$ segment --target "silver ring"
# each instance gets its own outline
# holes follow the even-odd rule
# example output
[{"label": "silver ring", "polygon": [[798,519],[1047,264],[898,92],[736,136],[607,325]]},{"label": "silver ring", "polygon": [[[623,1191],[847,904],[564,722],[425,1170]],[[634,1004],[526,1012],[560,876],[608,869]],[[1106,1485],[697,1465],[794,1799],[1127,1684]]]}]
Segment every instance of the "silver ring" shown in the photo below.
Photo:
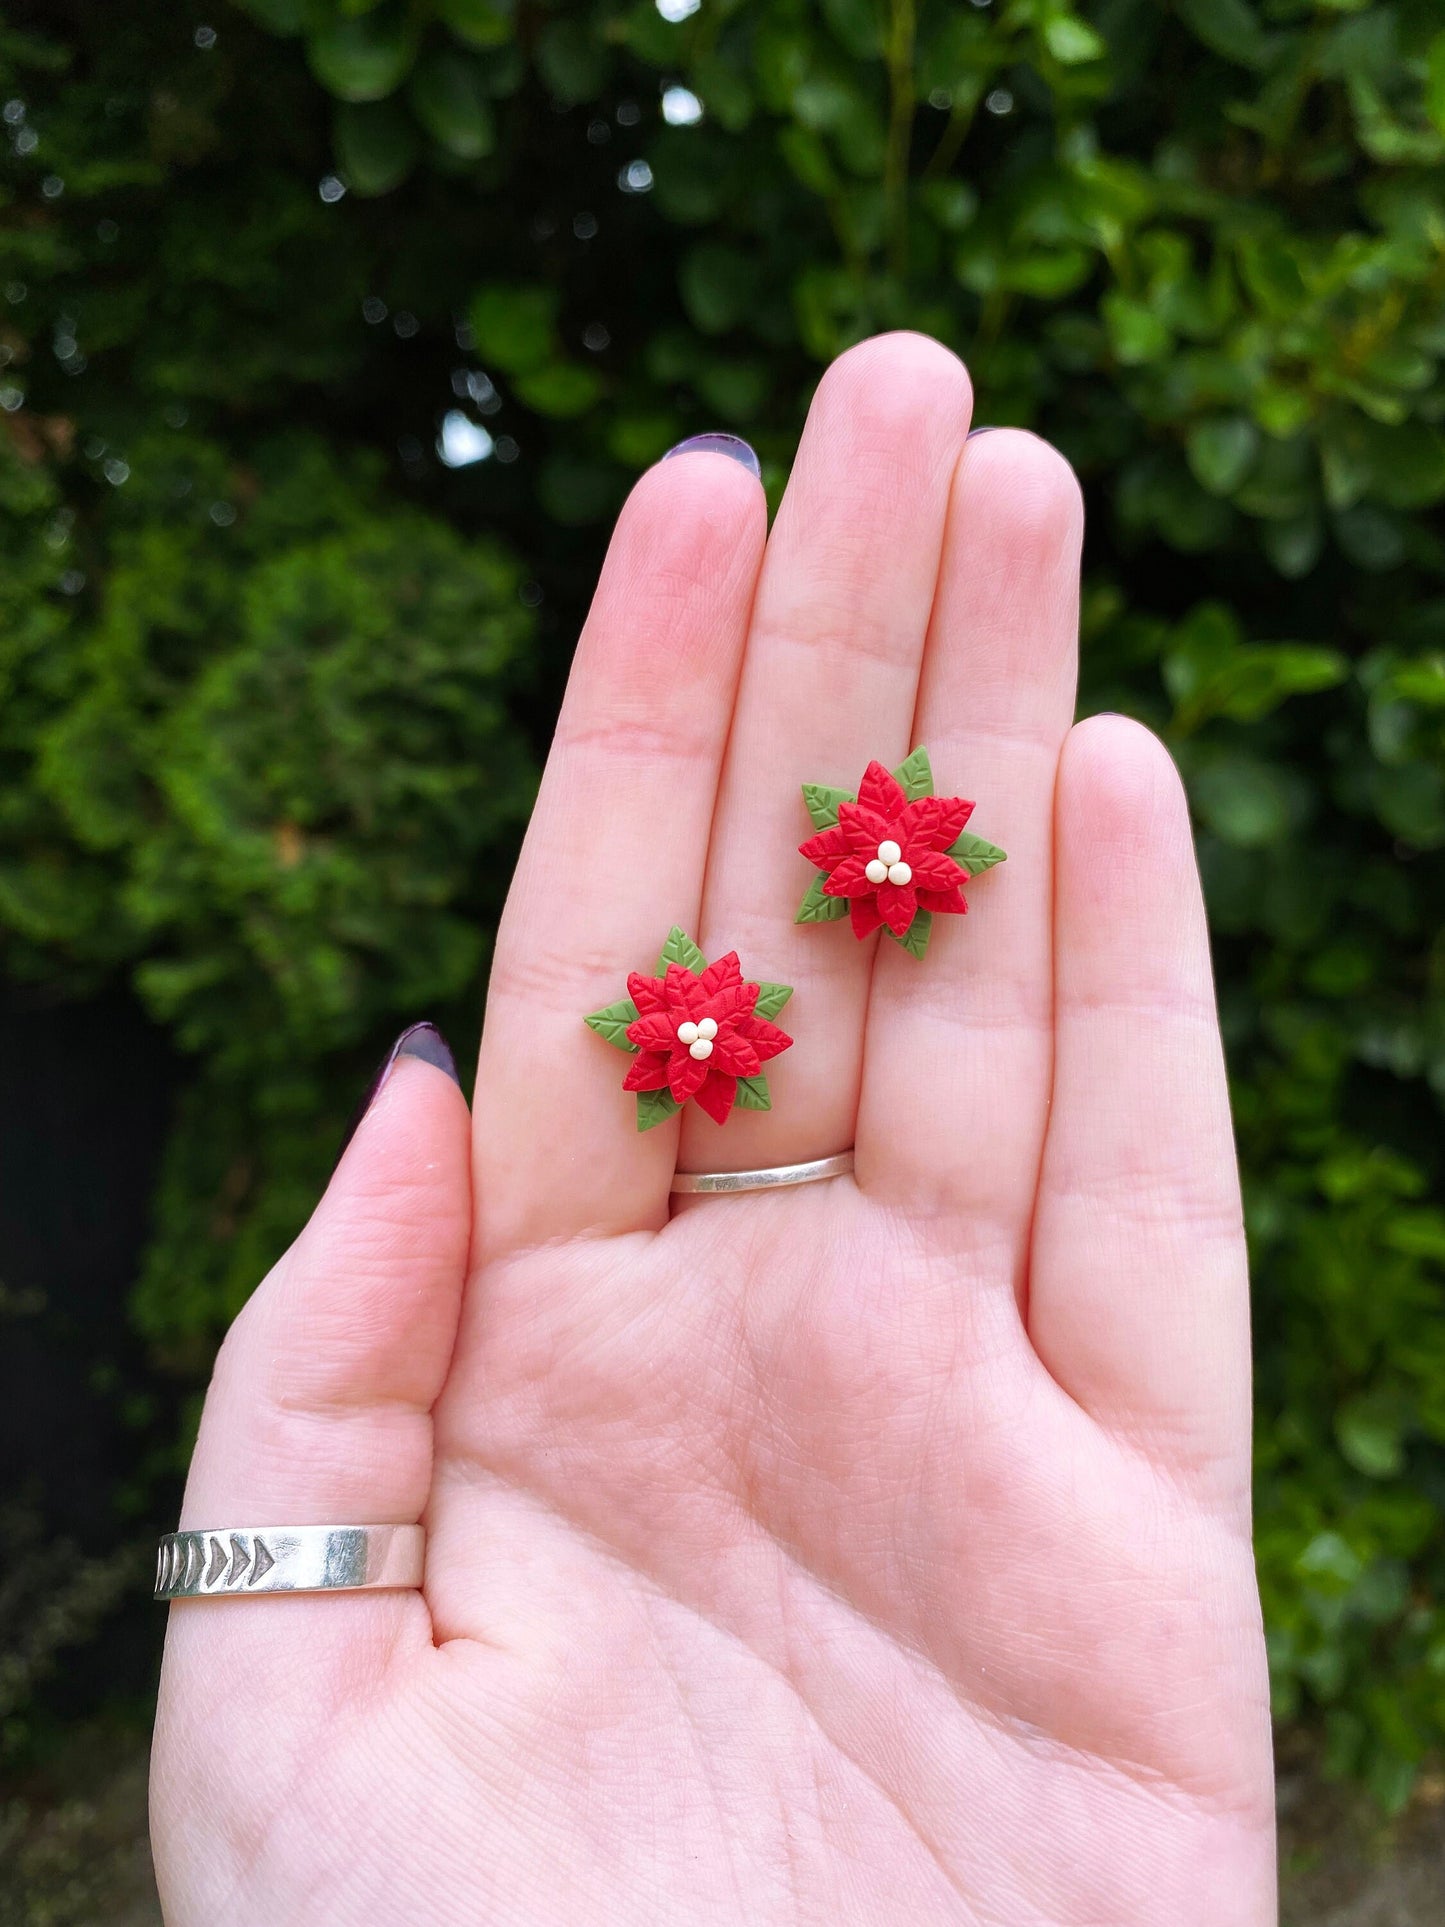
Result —
[{"label": "silver ring", "polygon": [[414,1525],[236,1527],[180,1531],[161,1537],[153,1596],[157,1601],[209,1597],[239,1597],[276,1593],[419,1588],[423,1578],[425,1529]]},{"label": "silver ring", "polygon": [[706,1173],[675,1172],[670,1190],[676,1194],[714,1194],[783,1188],[816,1182],[852,1173],[854,1166],[854,1152],[851,1148],[839,1154],[806,1162],[747,1171],[730,1171]]}]

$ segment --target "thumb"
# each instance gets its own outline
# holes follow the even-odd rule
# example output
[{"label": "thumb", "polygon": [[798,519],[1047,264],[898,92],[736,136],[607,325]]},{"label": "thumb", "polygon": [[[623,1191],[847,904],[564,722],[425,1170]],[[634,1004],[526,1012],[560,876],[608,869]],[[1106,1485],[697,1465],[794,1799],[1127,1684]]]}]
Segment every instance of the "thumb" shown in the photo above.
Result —
[{"label": "thumb", "polygon": [[[448,1369],[470,1246],[469,1117],[449,1050],[431,1025],[405,1032],[382,1067],[365,1112],[311,1221],[238,1316],[221,1350],[205,1406],[181,1516],[185,1528],[411,1523],[423,1517],[432,1475],[432,1409]],[[228,1855],[216,1853],[216,1816],[241,1812],[260,1830],[285,1808],[331,1710],[388,1676],[395,1661],[430,1646],[431,1628],[424,1593],[400,1591],[180,1600],[170,1610],[152,1761],[152,1820],[157,1874],[167,1918],[218,1918],[234,1901]]]},{"label": "thumb", "polygon": [[208,1393],[183,1505],[185,1527],[325,1523],[412,1523],[420,1518],[429,1491],[432,1449],[431,1411],[448,1369],[467,1264],[471,1213],[468,1113],[450,1051],[434,1026],[422,1024],[405,1031],[384,1063],[331,1181],[308,1225],[241,1311],[222,1345]]}]

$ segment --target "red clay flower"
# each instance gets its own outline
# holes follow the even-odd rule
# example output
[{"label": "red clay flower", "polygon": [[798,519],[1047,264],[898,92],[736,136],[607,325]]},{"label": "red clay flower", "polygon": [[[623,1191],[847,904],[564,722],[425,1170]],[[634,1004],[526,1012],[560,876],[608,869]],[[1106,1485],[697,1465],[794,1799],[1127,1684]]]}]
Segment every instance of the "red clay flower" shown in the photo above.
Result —
[{"label": "red clay flower", "polygon": [[756,1110],[772,1106],[763,1064],[789,1048],[793,1040],[770,1020],[792,993],[786,986],[745,981],[735,951],[709,965],[681,930],[674,930],[660,960],[660,977],[633,973],[628,980],[629,999],[587,1017],[588,1024],[617,1046],[636,1054],[622,1087],[639,1095],[639,1129],[648,1129],[691,1099],[721,1125],[737,1104]]},{"label": "red clay flower", "polygon": [[856,799],[843,792],[807,784],[804,795],[818,832],[800,845],[800,851],[821,873],[799,912],[798,921],[824,921],[848,913],[856,936],[862,940],[883,924],[919,956],[925,949],[933,913],[962,914],[967,908],[961,885],[972,876],[1004,859],[1003,851],[963,832],[975,805],[966,799],[934,796],[927,752],[919,748],[895,774],[875,760],[867,768]]},{"label": "red clay flower", "polygon": [[960,887],[970,873],[947,852],[961,834],[975,806],[971,801],[924,796],[910,802],[894,775],[874,760],[864,775],[857,802],[839,804],[837,825],[814,836],[801,845],[799,852],[827,873],[824,894],[848,899],[854,932],[861,939],[885,922],[897,937],[905,934],[920,908],[931,912],[964,913],[967,906]]}]

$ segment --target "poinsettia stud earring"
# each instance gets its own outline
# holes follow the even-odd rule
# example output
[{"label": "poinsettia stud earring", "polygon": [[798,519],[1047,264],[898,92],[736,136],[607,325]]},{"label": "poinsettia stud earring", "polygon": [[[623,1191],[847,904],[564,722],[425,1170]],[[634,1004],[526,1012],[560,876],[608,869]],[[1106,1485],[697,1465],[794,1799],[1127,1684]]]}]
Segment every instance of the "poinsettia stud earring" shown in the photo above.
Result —
[{"label": "poinsettia stud earring", "polygon": [[805,782],[802,796],[817,833],[798,847],[819,870],[796,915],[797,923],[827,922],[850,915],[854,934],[861,940],[882,925],[911,954],[921,959],[927,949],[935,913],[961,914],[967,910],[961,884],[1005,860],[1004,850],[964,830],[975,806],[970,800],[936,797],[928,751],[920,746],[892,773],[877,761],[870,762],[857,793]]},{"label": "poinsettia stud earring", "polygon": [[697,945],[678,927],[672,928],[653,977],[633,972],[628,979],[629,997],[587,1016],[585,1022],[608,1042],[636,1057],[623,1082],[623,1089],[636,1093],[638,1130],[651,1130],[692,1098],[716,1123],[724,1124],[734,1108],[763,1111],[771,1109],[771,1094],[761,1065],[789,1048],[794,1040],[771,1021],[792,996],[791,986],[745,981],[735,951],[709,965]]}]

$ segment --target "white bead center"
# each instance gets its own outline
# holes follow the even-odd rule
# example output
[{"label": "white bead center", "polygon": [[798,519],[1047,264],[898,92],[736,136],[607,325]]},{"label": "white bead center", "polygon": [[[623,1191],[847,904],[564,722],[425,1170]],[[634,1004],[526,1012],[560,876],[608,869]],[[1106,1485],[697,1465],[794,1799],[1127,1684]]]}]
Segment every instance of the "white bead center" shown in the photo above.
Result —
[{"label": "white bead center", "polygon": [[893,839],[885,839],[878,847],[876,856],[865,866],[865,875],[868,881],[875,886],[881,886],[885,881],[901,888],[912,881],[912,867],[902,860],[901,846]]},{"label": "white bead center", "polygon": [[688,1048],[690,1056],[698,1060],[706,1060],[712,1053],[719,1026],[715,1019],[707,1016],[698,1022],[686,1021],[679,1025],[676,1033],[679,1043]]}]

